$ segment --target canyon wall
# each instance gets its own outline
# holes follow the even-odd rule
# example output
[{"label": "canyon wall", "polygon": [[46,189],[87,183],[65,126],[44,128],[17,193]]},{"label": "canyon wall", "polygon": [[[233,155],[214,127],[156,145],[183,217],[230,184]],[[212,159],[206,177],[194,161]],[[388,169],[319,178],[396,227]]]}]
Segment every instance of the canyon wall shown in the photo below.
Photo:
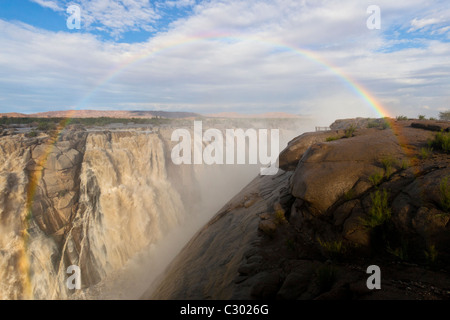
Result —
[{"label": "canyon wall", "polygon": [[151,244],[158,243],[168,231],[188,218],[186,212],[195,206],[195,200],[199,200],[198,188],[191,168],[174,166],[167,158],[167,144],[158,133],[139,131],[111,131],[90,132],[75,130],[64,130],[59,137],[41,136],[34,138],[27,138],[22,135],[3,137],[0,141],[0,191],[0,299],[62,299],[70,297],[74,291],[66,288],[67,266],[75,265],[80,267],[82,288],[87,288],[97,283],[107,275],[121,268],[136,254]]}]

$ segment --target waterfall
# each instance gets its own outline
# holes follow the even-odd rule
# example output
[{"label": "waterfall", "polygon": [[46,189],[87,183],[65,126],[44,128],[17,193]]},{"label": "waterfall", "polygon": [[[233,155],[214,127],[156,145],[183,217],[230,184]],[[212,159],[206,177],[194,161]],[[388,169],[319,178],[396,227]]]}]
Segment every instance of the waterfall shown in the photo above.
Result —
[{"label": "waterfall", "polygon": [[[105,277],[119,270],[132,258],[150,245],[155,245],[175,226],[180,224],[186,215],[181,197],[168,178],[164,143],[157,134],[145,132],[96,132],[87,134],[83,148],[84,153],[77,163],[71,163],[71,167],[65,168],[61,159],[74,149],[73,135],[57,142],[47,156],[47,163],[37,163],[33,153],[40,148],[44,149],[41,142],[29,144],[19,138],[4,138],[0,141],[2,165],[0,173],[0,279],[0,299],[63,299],[72,297],[74,292],[66,287],[66,268],[73,264],[81,268],[82,291],[99,282]],[[24,225],[27,213],[27,192],[30,182],[30,172],[42,171],[42,177],[37,184],[32,206],[32,218],[28,224]],[[34,160],[34,165],[30,171],[30,161]],[[67,187],[68,175],[72,185]],[[61,190],[57,191],[52,190],[54,185]],[[84,296],[79,291],[75,296]],[[56,164],[48,164],[54,160]]]}]

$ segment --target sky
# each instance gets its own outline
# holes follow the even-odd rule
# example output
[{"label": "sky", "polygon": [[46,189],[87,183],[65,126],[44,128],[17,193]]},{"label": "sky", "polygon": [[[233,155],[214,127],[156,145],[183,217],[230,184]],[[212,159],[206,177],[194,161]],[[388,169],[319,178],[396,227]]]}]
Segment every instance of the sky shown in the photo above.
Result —
[{"label": "sky", "polygon": [[[446,0],[405,0],[399,1],[375,0],[270,0],[91,0],[0,0],[0,112],[14,112],[29,113],[69,109],[187,111],[203,113],[232,112],[250,113],[281,112],[322,117],[327,119],[362,116],[375,117],[382,115],[373,105],[381,106],[390,115],[438,117],[440,111],[450,109],[450,2]],[[366,100],[359,89],[369,93],[375,103]],[[370,7],[374,5],[379,9],[379,17]]]}]

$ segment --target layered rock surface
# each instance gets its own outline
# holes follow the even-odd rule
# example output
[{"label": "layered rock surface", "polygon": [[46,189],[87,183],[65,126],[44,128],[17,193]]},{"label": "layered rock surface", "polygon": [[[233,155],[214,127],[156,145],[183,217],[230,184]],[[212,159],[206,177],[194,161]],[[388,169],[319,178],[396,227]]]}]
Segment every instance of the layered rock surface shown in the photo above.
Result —
[{"label": "layered rock surface", "polygon": [[195,178],[187,169],[172,165],[167,151],[168,145],[157,133],[133,131],[110,131],[88,132],[81,130],[64,130],[59,134],[42,134],[32,139],[20,134],[0,138],[0,188],[2,193],[0,203],[0,298],[5,299],[59,299],[68,297],[75,292],[67,289],[66,282],[68,265],[80,266],[82,287],[87,288],[125,265],[129,259],[151,244],[157,243],[169,229],[183,221],[188,202],[195,202],[198,196]]},{"label": "layered rock surface", "polygon": [[[433,130],[414,125],[409,121],[378,120],[374,126],[368,119],[339,120],[331,126],[332,131],[305,134],[293,140],[280,155],[280,166],[285,169],[272,177],[258,177],[225,206],[189,243],[168,268],[165,274],[143,297],[153,299],[417,299],[450,299],[450,275],[448,265],[450,261],[450,215],[445,201],[449,195],[450,185],[446,177],[450,176],[449,155],[441,151],[428,149],[428,141],[435,136]],[[382,271],[382,290],[369,290],[366,285],[367,275],[366,270],[369,265],[379,265]],[[444,130],[450,127],[448,123],[432,122]]]}]

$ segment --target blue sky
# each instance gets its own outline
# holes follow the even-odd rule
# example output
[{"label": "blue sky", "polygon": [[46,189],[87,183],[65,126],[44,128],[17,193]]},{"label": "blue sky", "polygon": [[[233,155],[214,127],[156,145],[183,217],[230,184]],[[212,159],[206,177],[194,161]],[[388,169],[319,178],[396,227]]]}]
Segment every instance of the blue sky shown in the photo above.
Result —
[{"label": "blue sky", "polygon": [[[99,12],[106,13],[111,9],[110,3],[119,3],[119,9],[122,4],[123,11],[111,19],[121,19],[121,14],[129,11],[130,6],[126,6],[126,2],[114,1],[104,1],[105,5],[104,10],[99,9],[93,12],[85,12],[96,20],[92,22],[84,20],[79,30],[69,30],[66,25],[66,20],[70,15],[66,9],[71,5],[77,5],[81,8],[89,7],[89,3],[102,2],[102,1],[69,1],[35,0],[3,0],[0,3],[0,18],[12,22],[22,22],[36,27],[55,32],[76,32],[93,34],[104,40],[117,41],[131,43],[142,42],[153,36],[158,32],[167,30],[172,22],[190,15],[196,3],[196,0],[180,1],[178,5],[173,1],[140,1],[149,5],[139,5],[138,10],[149,10],[148,14],[143,19],[131,20],[136,23],[123,26],[118,26],[118,33],[115,28],[107,27],[106,30],[100,30],[105,28],[104,21],[101,20]],[[150,26],[152,30],[146,28]],[[83,13],[81,17],[83,20]]]},{"label": "blue sky", "polygon": [[[34,112],[73,109],[194,111],[204,113],[235,111],[250,113],[281,111],[299,114],[335,117],[358,116],[377,116],[374,110],[351,90],[349,84],[326,66],[303,55],[296,50],[309,50],[316,57],[366,89],[392,114],[437,116],[439,112],[450,108],[450,3],[438,0],[376,1],[381,13],[381,29],[367,29],[366,22],[370,15],[366,10],[374,1],[332,0],[304,1],[296,0],[207,0],[159,0],[155,1],[141,0],[0,0],[0,112]],[[81,29],[68,30],[66,23],[69,15],[66,10],[72,4],[81,9]]]}]

